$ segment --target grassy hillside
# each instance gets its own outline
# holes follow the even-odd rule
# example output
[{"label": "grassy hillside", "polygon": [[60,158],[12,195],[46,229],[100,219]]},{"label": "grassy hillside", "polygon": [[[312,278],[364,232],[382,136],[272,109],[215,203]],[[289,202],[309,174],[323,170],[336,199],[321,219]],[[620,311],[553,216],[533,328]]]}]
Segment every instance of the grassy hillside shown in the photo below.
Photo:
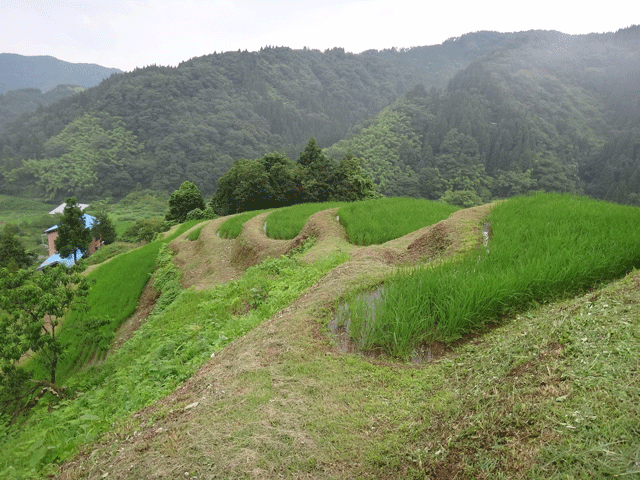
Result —
[{"label": "grassy hillside", "polygon": [[[157,262],[153,285],[160,294],[153,312],[132,335],[131,330],[105,360],[79,370],[67,380],[71,398],[60,403],[47,398],[19,428],[1,425],[0,471],[4,478],[37,478],[49,473],[63,479],[111,477],[116,478],[281,478],[593,478],[638,474],[638,377],[636,352],[640,346],[640,275],[634,269],[639,257],[604,248],[591,229],[555,230],[554,221],[598,228],[599,214],[616,219],[619,206],[570,197],[538,196],[508,200],[503,206],[522,214],[505,217],[495,205],[463,210],[380,245],[358,246],[349,242],[334,207],[312,214],[294,240],[270,240],[263,230],[269,211],[248,219],[234,240],[217,236],[224,217],[184,231],[151,256]],[[522,298],[521,306],[493,319],[494,327],[452,343],[419,344],[408,361],[398,361],[377,349],[362,351],[336,316],[344,302],[408,271],[445,271],[452,264],[461,271],[468,255],[527,256],[504,247],[503,236],[520,243],[523,251],[539,257],[527,241],[553,239],[556,233],[607,263],[607,249],[621,262],[614,271],[593,269],[589,285],[568,286],[574,298],[541,306],[549,297]],[[553,276],[572,253],[560,250],[558,259],[534,276],[538,286],[552,288],[567,280]],[[488,218],[496,225],[487,248],[483,244],[483,226]],[[548,230],[545,237],[527,226],[536,220]],[[627,207],[622,214],[632,226],[637,209]],[[130,276],[124,268],[108,269],[113,283],[116,275]],[[615,283],[592,287],[627,271],[628,275]],[[573,208],[544,210],[537,202]],[[92,273],[98,277],[115,258]],[[619,244],[610,234],[609,248]],[[119,262],[133,258],[130,251]]]}]

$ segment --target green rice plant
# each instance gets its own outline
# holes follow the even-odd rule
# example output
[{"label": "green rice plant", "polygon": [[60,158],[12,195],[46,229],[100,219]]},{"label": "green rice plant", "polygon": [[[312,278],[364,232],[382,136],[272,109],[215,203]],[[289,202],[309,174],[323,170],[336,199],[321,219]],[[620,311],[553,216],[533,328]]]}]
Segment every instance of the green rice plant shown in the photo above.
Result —
[{"label": "green rice plant", "polygon": [[[531,305],[577,294],[602,282],[618,278],[640,264],[640,208],[616,205],[575,196],[555,194],[542,194],[535,196],[514,198],[497,205],[489,216],[493,237],[487,247],[473,252],[460,261],[446,263],[438,266],[399,272],[385,283],[383,295],[376,302],[373,317],[368,319],[372,326],[367,339],[371,345],[384,348],[392,355],[407,357],[417,345],[435,340],[450,341]],[[350,306],[353,318],[363,308],[355,302]]]},{"label": "green rice plant", "polygon": [[187,237],[189,241],[194,241],[198,239],[204,226],[204,225],[193,230],[188,233]]},{"label": "green rice plant", "polygon": [[342,206],[338,211],[340,222],[344,227],[350,242],[357,245],[364,245],[381,244],[400,237],[426,226],[431,225],[448,217],[459,208],[448,204],[421,199],[397,197],[389,197],[350,203]]},{"label": "green rice plant", "polygon": [[94,253],[86,260],[86,264],[89,265],[99,264],[109,259],[136,248],[134,244],[122,242],[114,242],[114,243],[107,245],[102,246],[101,248]]},{"label": "green rice plant", "polygon": [[300,204],[282,208],[276,210],[269,215],[266,220],[266,234],[269,238],[289,240],[294,238],[298,235],[305,225],[310,216],[320,211],[338,207],[346,204],[343,202],[327,202],[323,203],[312,203]]},{"label": "green rice plant", "polygon": [[234,215],[224,222],[220,227],[217,234],[222,238],[231,239],[237,238],[241,231],[244,224],[245,223],[252,218],[262,213],[269,211],[268,209],[263,210],[249,211]]}]

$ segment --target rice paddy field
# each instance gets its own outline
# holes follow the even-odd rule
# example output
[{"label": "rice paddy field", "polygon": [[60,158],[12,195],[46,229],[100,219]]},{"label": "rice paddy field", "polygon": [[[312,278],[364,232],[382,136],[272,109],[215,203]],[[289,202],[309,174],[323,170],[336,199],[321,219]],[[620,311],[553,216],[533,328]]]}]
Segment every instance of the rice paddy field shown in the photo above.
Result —
[{"label": "rice paddy field", "polygon": [[534,196],[513,198],[494,207],[488,219],[492,233],[489,242],[460,261],[446,263],[433,267],[402,271],[385,282],[378,299],[357,297],[348,302],[351,334],[365,349],[382,348],[392,355],[407,358],[417,346],[435,341],[451,341],[500,321],[501,317],[525,310],[531,306],[578,294],[603,282],[620,277],[640,265],[640,209],[597,201],[587,198],[556,194],[542,194]]},{"label": "rice paddy field", "polygon": [[224,222],[220,227],[217,234],[222,238],[232,239],[237,238],[241,231],[244,224],[245,223],[252,218],[269,210],[257,210],[253,211],[249,211],[234,215]]},{"label": "rice paddy field", "polygon": [[269,238],[287,240],[295,238],[302,230],[310,216],[320,211],[338,207],[345,205],[345,202],[327,202],[323,203],[313,203],[301,204],[278,209],[271,213],[266,220],[266,234]]},{"label": "rice paddy field", "polygon": [[[88,312],[70,311],[59,334],[60,342],[64,345],[74,346],[80,348],[69,348],[61,360],[58,369],[58,377],[62,383],[92,358],[99,360],[106,354],[115,331],[135,310],[138,300],[154,269],[160,248],[201,221],[195,220],[183,224],[164,238],[156,240],[136,249],[117,256],[102,265],[99,269],[88,274],[92,286],[86,302],[89,307]],[[41,367],[38,362],[33,362],[32,368],[39,372]],[[82,326],[87,320],[90,327]]]},{"label": "rice paddy field", "polygon": [[459,208],[448,204],[421,199],[396,197],[381,198],[346,204],[339,208],[338,213],[339,219],[346,231],[347,237],[352,244],[365,246],[375,244],[381,244],[400,237],[426,226],[447,218]]}]

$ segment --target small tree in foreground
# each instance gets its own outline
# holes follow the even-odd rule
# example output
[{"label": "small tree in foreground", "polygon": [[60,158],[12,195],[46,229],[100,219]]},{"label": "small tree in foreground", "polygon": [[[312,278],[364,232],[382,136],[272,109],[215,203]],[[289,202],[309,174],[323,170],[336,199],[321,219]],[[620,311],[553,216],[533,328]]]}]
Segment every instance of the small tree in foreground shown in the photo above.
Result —
[{"label": "small tree in foreground", "polygon": [[[56,372],[63,349],[58,337],[58,329],[61,320],[71,308],[80,306],[77,300],[86,296],[89,289],[88,281],[84,276],[63,266],[55,266],[44,272],[32,272],[24,270],[12,273],[6,268],[0,269],[0,310],[4,311],[0,319],[0,392],[0,404],[4,412],[12,412],[14,416],[34,406],[42,396],[48,391],[60,397],[64,396],[64,390],[56,384]],[[47,373],[47,379],[33,379],[19,364],[20,360],[29,353],[34,355]]]},{"label": "small tree in foreground", "polygon": [[82,211],[77,204],[75,197],[66,198],[66,205],[64,209],[62,217],[58,226],[58,237],[54,240],[55,248],[63,259],[73,254],[74,259],[74,263],[77,262],[77,253],[79,249],[82,253],[87,250],[91,242],[91,233],[90,229],[86,227]]},{"label": "small tree in foreground", "polygon": [[180,188],[172,193],[169,202],[169,210],[165,216],[166,220],[171,221],[176,220],[181,223],[185,221],[188,212],[197,208],[201,210],[205,210],[205,203],[202,195],[196,185],[191,182],[186,181],[181,184]]}]

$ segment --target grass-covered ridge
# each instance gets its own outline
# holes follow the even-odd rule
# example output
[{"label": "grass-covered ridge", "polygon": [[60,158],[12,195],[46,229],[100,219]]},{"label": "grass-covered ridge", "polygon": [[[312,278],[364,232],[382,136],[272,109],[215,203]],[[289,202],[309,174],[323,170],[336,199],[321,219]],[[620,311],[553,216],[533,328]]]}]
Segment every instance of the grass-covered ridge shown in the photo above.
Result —
[{"label": "grass-covered ridge", "polygon": [[340,222],[344,227],[350,242],[357,245],[364,245],[381,244],[393,239],[401,237],[425,226],[433,224],[448,217],[459,208],[446,204],[422,199],[395,197],[385,197],[383,198],[351,203],[341,206],[338,211]]},{"label": "grass-covered ridge", "polygon": [[266,219],[266,235],[270,238],[288,240],[295,238],[303,228],[311,215],[320,211],[341,206],[345,204],[344,202],[326,202],[322,203],[312,203],[300,204],[278,209],[272,212]]},{"label": "grass-covered ridge", "polygon": [[618,278],[640,264],[640,209],[597,201],[582,197],[554,194],[513,198],[494,207],[488,219],[492,235],[487,247],[480,248],[461,261],[399,273],[386,282],[379,300],[356,299],[351,302],[351,333],[365,348],[382,347],[392,354],[407,357],[417,345],[435,340],[450,340],[494,322],[502,315],[513,313],[534,304],[577,294],[602,282]]},{"label": "grass-covered ridge", "polygon": [[[328,271],[347,259],[346,253],[337,252],[311,265],[299,262],[297,258],[309,244],[287,256],[269,260],[248,270],[242,278],[207,291],[180,290],[179,273],[171,260],[171,252],[163,241],[150,244],[139,250],[140,259],[133,260],[130,252],[101,266],[102,280],[109,279],[112,286],[117,282],[126,283],[122,289],[143,288],[125,280],[145,265],[141,258],[159,265],[154,277],[156,288],[162,292],[154,313],[133,337],[105,360],[104,364],[74,376],[66,369],[66,383],[72,392],[82,392],[72,399],[64,402],[52,412],[48,412],[46,406],[37,407],[26,424],[3,439],[0,457],[0,477],[5,478],[23,478],[49,471],[53,463],[68,457],[78,446],[94,440],[116,420],[161,398],[191,376],[210,356],[286,306]],[[93,300],[94,310],[100,308],[102,314],[107,314],[112,306],[102,304],[107,300],[102,283],[91,294],[103,295],[102,302]],[[66,339],[93,350],[101,345],[92,345],[88,336]],[[184,225],[169,238],[174,238],[194,225]],[[71,318],[65,331],[75,331],[71,326],[81,320]],[[112,290],[108,293],[124,299],[124,292]],[[126,318],[124,303],[118,321]],[[82,348],[83,359],[76,359],[76,363],[89,359]],[[116,265],[106,273],[103,269],[109,265]],[[123,262],[130,267],[124,270]]]},{"label": "grass-covered ridge", "polygon": [[252,218],[269,210],[257,210],[253,211],[249,211],[234,215],[224,222],[219,228],[218,233],[221,238],[232,239],[237,238],[241,231],[244,224],[245,223]]}]

